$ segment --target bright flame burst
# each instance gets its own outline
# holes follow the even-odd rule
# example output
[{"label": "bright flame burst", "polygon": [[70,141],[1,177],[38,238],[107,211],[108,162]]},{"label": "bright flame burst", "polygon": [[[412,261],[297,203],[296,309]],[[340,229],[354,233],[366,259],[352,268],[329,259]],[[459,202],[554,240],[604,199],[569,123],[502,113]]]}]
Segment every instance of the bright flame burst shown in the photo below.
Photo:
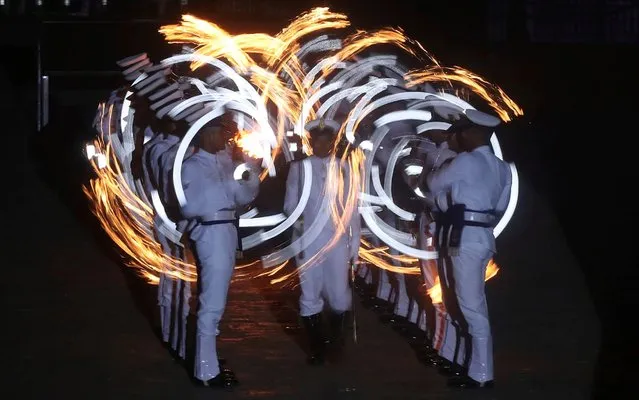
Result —
[{"label": "bright flame burst", "polygon": [[101,168],[96,163],[91,162],[98,177],[91,180],[89,186],[83,188],[85,193],[93,204],[93,212],[106,233],[124,252],[129,257],[128,265],[137,269],[139,273],[151,283],[155,284],[159,283],[159,274],[164,273],[173,277],[194,282],[197,277],[195,267],[191,264],[185,263],[164,253],[159,243],[155,240],[152,229],[153,219],[153,210],[138,197],[130,188],[123,176],[120,164],[114,154],[110,144],[106,144],[100,137],[93,142],[97,154],[104,154],[107,161],[105,166]]},{"label": "bright flame burst", "polygon": [[[439,276],[437,276],[435,280],[435,285],[428,289],[427,288],[427,293],[431,298],[433,304],[437,304],[442,303],[442,290]],[[488,264],[486,269],[485,278],[486,281],[494,277],[498,273],[499,269],[498,265],[491,259]]]},{"label": "bright flame burst", "polygon": [[234,136],[233,140],[237,146],[241,147],[242,149],[248,156],[259,159],[264,157],[264,148],[261,136],[259,132],[251,131],[240,131]]},{"label": "bright flame burst", "polygon": [[[180,43],[193,46],[195,54],[209,57],[222,58],[241,74],[251,73],[251,83],[257,87],[265,103],[270,102],[277,107],[279,115],[277,130],[278,143],[282,143],[286,128],[285,119],[297,122],[302,114],[302,106],[312,94],[311,82],[304,82],[305,72],[296,54],[300,48],[299,43],[308,36],[319,31],[342,29],[350,25],[346,15],[330,12],[328,8],[315,8],[299,16],[284,29],[274,36],[263,33],[232,35],[214,23],[185,14],[179,24],[163,26],[160,31],[169,43]],[[93,163],[97,176],[84,191],[93,203],[93,211],[107,234],[130,259],[128,264],[137,269],[150,283],[157,283],[160,271],[187,281],[196,281],[196,270],[192,262],[183,262],[165,254],[153,236],[153,209],[138,197],[123,178],[118,160],[112,153],[110,144],[105,145],[102,138],[111,136],[102,134],[94,143],[96,153],[105,153],[108,163],[103,169]],[[424,69],[410,72],[405,78],[409,86],[430,82],[457,83],[478,95],[489,104],[503,121],[524,113],[500,88],[471,72],[459,67],[445,68],[417,42],[410,39],[400,30],[387,28],[372,32],[358,31],[344,39],[342,48],[331,56],[332,63],[327,64],[316,79],[327,79],[339,62],[351,60],[360,53],[375,45],[390,44],[403,50],[430,66]],[[342,158],[331,164],[327,182],[327,195],[332,199],[330,206],[332,219],[337,229],[337,235],[317,254],[313,255],[302,268],[310,266],[345,235],[350,233],[351,220],[358,204],[358,195],[363,187],[364,153],[359,149],[349,149]],[[362,238],[359,254],[361,259],[376,266],[396,273],[419,274],[418,260],[406,256],[389,254],[387,247],[375,247]],[[250,157],[263,158],[265,148],[257,131],[238,131],[234,140]],[[441,290],[438,282],[427,290],[434,302],[441,302]],[[492,259],[487,269],[486,280],[492,277],[499,271]],[[258,275],[272,277],[285,268],[285,264]],[[319,105],[313,104],[307,118],[314,119]],[[310,151],[307,132],[301,132],[302,142]],[[204,64],[200,61],[191,63],[191,69],[195,70]],[[270,280],[275,283],[288,279],[292,274]],[[276,146],[272,151],[272,160],[280,153],[280,147]],[[343,125],[338,134],[338,140],[344,133]],[[238,275],[257,276],[240,271]],[[253,264],[237,266],[242,270]]]}]

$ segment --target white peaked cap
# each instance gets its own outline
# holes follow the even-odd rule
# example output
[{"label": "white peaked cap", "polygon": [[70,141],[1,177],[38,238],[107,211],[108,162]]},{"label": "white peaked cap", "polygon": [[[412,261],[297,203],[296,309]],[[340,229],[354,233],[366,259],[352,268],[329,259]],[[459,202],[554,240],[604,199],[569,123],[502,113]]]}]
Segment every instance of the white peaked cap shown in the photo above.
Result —
[{"label": "white peaked cap", "polygon": [[472,122],[477,125],[488,127],[495,127],[502,123],[500,119],[494,116],[475,109],[469,109],[465,111],[466,117]]},{"label": "white peaked cap", "polygon": [[323,119],[319,118],[321,119],[316,119],[311,121],[305,125],[305,130],[309,132],[323,126],[323,128],[328,128],[333,131],[334,134],[338,132],[341,126],[337,121],[329,119]]}]

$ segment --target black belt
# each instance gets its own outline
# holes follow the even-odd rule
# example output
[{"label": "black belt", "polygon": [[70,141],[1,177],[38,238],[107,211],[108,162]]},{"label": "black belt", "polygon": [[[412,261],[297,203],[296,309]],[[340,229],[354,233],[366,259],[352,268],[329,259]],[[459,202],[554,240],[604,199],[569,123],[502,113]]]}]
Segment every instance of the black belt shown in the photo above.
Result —
[{"label": "black belt", "polygon": [[483,214],[487,215],[496,216],[495,210],[484,210],[482,211],[467,209],[464,204],[456,204],[449,207],[446,212],[438,212],[434,213],[436,224],[436,238],[435,242],[437,250],[448,255],[452,255],[457,254],[461,241],[461,237],[464,226],[473,226],[477,227],[490,228],[494,226],[494,222],[474,221],[466,219],[467,213]]},{"label": "black belt", "polygon": [[486,222],[474,221],[465,219],[464,213],[486,214],[487,215],[496,216],[496,212],[492,210],[479,211],[460,207],[452,206],[445,212],[432,212],[432,216],[436,223],[445,226],[455,224],[455,225],[472,226],[489,228],[494,227],[494,222]]},{"label": "black belt", "polygon": [[231,224],[235,225],[237,234],[237,249],[236,258],[243,258],[243,253],[242,240],[239,228],[239,218],[234,219],[223,220],[203,221],[199,221],[199,224],[205,226],[209,226],[227,224]]}]

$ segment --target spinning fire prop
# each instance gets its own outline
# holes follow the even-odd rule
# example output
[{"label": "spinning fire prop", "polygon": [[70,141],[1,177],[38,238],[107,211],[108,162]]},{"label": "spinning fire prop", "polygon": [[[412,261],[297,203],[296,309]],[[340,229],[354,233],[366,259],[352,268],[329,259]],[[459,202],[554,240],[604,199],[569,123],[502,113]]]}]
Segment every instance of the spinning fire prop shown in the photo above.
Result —
[{"label": "spinning fire prop", "polygon": [[[98,136],[86,149],[97,176],[84,189],[103,228],[128,258],[128,263],[151,283],[157,283],[161,272],[183,280],[196,281],[195,265],[165,255],[154,237],[154,228],[177,246],[184,247],[176,222],[170,219],[157,192],[145,194],[143,178],[135,176],[133,169],[141,145],[147,141],[143,127],[136,125],[136,104],[130,100],[135,96],[146,98],[156,118],[168,117],[176,121],[186,121],[190,127],[183,138],[176,156],[172,175],[175,194],[181,206],[187,203],[181,180],[181,167],[187,151],[198,131],[208,122],[231,114],[238,129],[232,141],[247,155],[261,160],[262,180],[279,174],[274,161],[281,156],[288,162],[312,154],[305,123],[316,118],[339,121],[334,159],[328,174],[326,201],[338,231],[336,237],[300,268],[308,268],[349,229],[348,224],[357,207],[368,229],[362,237],[359,255],[363,261],[397,273],[420,274],[419,260],[435,260],[438,252],[420,249],[413,235],[386,224],[376,214],[383,208],[410,222],[416,215],[397,205],[392,199],[393,171],[410,152],[409,142],[425,140],[420,134],[432,129],[447,129],[451,124],[436,120],[429,108],[449,110],[451,115],[462,114],[474,109],[468,102],[452,94],[467,91],[489,106],[505,123],[524,113],[499,87],[460,67],[444,67],[418,43],[406,37],[400,29],[384,29],[373,32],[357,31],[349,35],[343,32],[350,24],[346,16],[319,7],[301,15],[275,36],[260,33],[231,35],[215,24],[186,14],[179,24],[164,26],[159,30],[168,43],[184,45],[182,53],[153,64],[144,53],[118,62],[129,84],[100,106],[95,120]],[[303,182],[299,204],[292,213],[263,216],[254,208],[240,217],[240,227],[260,228],[256,232],[242,238],[243,249],[250,249],[285,232],[298,220],[309,198],[312,172],[311,163],[303,162]],[[272,276],[272,284],[289,278],[281,273],[288,260],[298,255],[328,220],[317,218],[300,239],[261,258],[262,267],[269,268],[258,276]],[[400,121],[420,124],[395,144],[388,163],[380,166],[387,172],[382,183],[375,155],[389,130],[388,125]],[[501,233],[515,210],[518,193],[517,170],[511,165],[513,185],[508,209],[495,229],[495,237]],[[398,56],[370,53],[379,45],[394,47],[423,68],[410,70],[401,63]],[[435,302],[441,302],[441,289],[437,285],[427,291]],[[402,110],[380,114],[379,109],[392,104],[400,105]],[[491,143],[496,156],[502,157],[497,137],[493,135]],[[487,280],[497,273],[498,268],[492,260],[486,274]],[[338,166],[347,164],[352,172],[346,176]],[[390,254],[390,247],[401,255]],[[236,267],[242,269],[257,263]]]}]

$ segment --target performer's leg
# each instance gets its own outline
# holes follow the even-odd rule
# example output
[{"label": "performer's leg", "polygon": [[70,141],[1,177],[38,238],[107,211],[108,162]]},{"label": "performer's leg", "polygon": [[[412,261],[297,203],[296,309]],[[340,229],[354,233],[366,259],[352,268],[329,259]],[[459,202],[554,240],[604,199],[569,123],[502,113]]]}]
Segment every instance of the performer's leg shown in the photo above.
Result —
[{"label": "performer's leg", "polygon": [[322,326],[322,311],[324,304],[323,300],[321,296],[323,283],[324,267],[323,262],[304,266],[302,270],[298,270],[300,282],[301,295],[299,303],[300,305],[300,314],[308,335],[309,341],[310,353],[307,362],[313,365],[319,365],[324,363],[324,336]]},{"label": "performer's leg", "polygon": [[408,314],[407,317],[409,322],[416,325],[419,324],[421,318],[420,317],[422,310],[421,304],[419,296],[419,289],[423,287],[418,277],[413,275],[405,275],[405,279],[407,283],[407,292],[409,300]]},{"label": "performer's leg", "polygon": [[186,357],[186,342],[188,335],[188,319],[191,309],[190,305],[192,285],[190,281],[181,281],[181,290],[179,316],[180,316],[179,325],[179,331],[178,336],[179,338],[177,351],[180,358],[185,359]]},{"label": "performer's leg", "polygon": [[380,269],[379,274],[379,278],[377,290],[377,298],[384,301],[389,301],[391,294],[391,286],[389,276],[389,272],[385,270]]},{"label": "performer's leg", "polygon": [[[176,281],[174,297],[174,308],[173,306],[174,318],[173,331],[171,344],[173,349],[181,359],[185,359],[186,351],[187,325],[188,317],[191,311],[191,282],[181,279]],[[181,247],[177,247],[175,257],[186,262],[186,250]]]},{"label": "performer's leg", "polygon": [[454,291],[454,280],[452,268],[453,268],[449,258],[440,258],[438,261],[440,282],[442,291],[442,297],[445,309],[447,310],[445,331],[443,344],[440,350],[440,356],[454,364],[463,365],[465,350],[464,343],[460,334],[460,323],[462,318]]},{"label": "performer's leg", "polygon": [[[182,300],[184,284],[183,279],[174,278],[172,304],[172,312],[173,318],[171,338],[171,349],[176,353],[178,353],[179,347],[181,326],[182,324],[182,306],[183,308]],[[173,257],[179,260],[183,260],[183,248],[173,244]]]},{"label": "performer's leg", "polygon": [[331,310],[336,313],[342,313],[351,309],[352,303],[352,296],[349,284],[350,268],[348,257],[348,249],[344,246],[338,243],[328,254],[323,264],[323,290]]},{"label": "performer's leg", "polygon": [[[447,323],[445,307],[443,301],[442,282],[441,284],[438,269],[438,260],[424,260],[421,264],[426,293],[439,285],[439,293],[432,292],[432,297],[427,293],[424,298],[425,307],[427,310],[427,329],[430,339],[430,344],[433,350],[440,351],[444,344]],[[450,361],[453,353],[449,348],[440,355]],[[431,246],[426,250],[435,250]]]},{"label": "performer's leg", "polygon": [[366,264],[362,263],[358,265],[357,271],[357,275],[361,278],[365,280],[366,280],[369,270],[368,272],[368,267]]},{"label": "performer's leg", "polygon": [[410,301],[407,293],[405,275],[400,273],[395,273],[396,283],[396,291],[395,302],[393,311],[395,315],[399,316],[401,320],[407,319],[408,315]]},{"label": "performer's leg", "polygon": [[197,327],[194,375],[199,381],[212,383],[216,386],[228,386],[232,385],[224,374],[220,374],[220,367],[218,361],[216,343],[216,329],[225,309],[228,291],[235,263],[235,254],[237,243],[237,234],[234,227],[229,224],[207,227],[204,237],[194,243],[198,268],[200,292],[198,297],[199,305],[197,316]]},{"label": "performer's leg", "polygon": [[331,311],[330,319],[331,327],[331,342],[337,350],[341,349],[344,342],[344,331],[347,313],[352,307],[352,292],[349,285],[350,275],[350,267],[348,249],[345,243],[338,243],[327,255],[324,268],[324,292]]},{"label": "performer's leg", "polygon": [[467,324],[468,333],[473,343],[466,344],[472,346],[468,374],[474,381],[482,383],[493,380],[492,339],[485,293],[485,274],[488,262],[491,256],[491,252],[483,246],[470,244],[471,245],[463,245],[458,256],[452,257],[453,263],[453,271],[455,278],[455,293],[463,316]]},{"label": "performer's leg", "polygon": [[445,341],[445,337],[447,322],[447,314],[444,307],[443,303],[434,304],[435,314],[434,328],[432,336],[432,345],[433,349],[439,352],[443,346]]},{"label": "performer's leg", "polygon": [[300,282],[300,289],[301,293],[299,302],[300,308],[300,315],[303,317],[314,315],[322,312],[324,304],[321,294],[322,293],[324,274],[324,261],[310,265],[305,265],[302,269],[298,269],[298,273]]},{"label": "performer's leg", "polygon": [[[161,334],[163,342],[168,343],[170,339],[171,328],[172,302],[173,289],[174,281],[163,272],[160,275],[160,281],[158,287],[158,302],[160,310]],[[164,253],[168,255],[172,254],[172,250],[168,240],[162,235],[156,232],[156,237],[161,246]],[[163,266],[163,270],[168,267],[167,266]]]}]

